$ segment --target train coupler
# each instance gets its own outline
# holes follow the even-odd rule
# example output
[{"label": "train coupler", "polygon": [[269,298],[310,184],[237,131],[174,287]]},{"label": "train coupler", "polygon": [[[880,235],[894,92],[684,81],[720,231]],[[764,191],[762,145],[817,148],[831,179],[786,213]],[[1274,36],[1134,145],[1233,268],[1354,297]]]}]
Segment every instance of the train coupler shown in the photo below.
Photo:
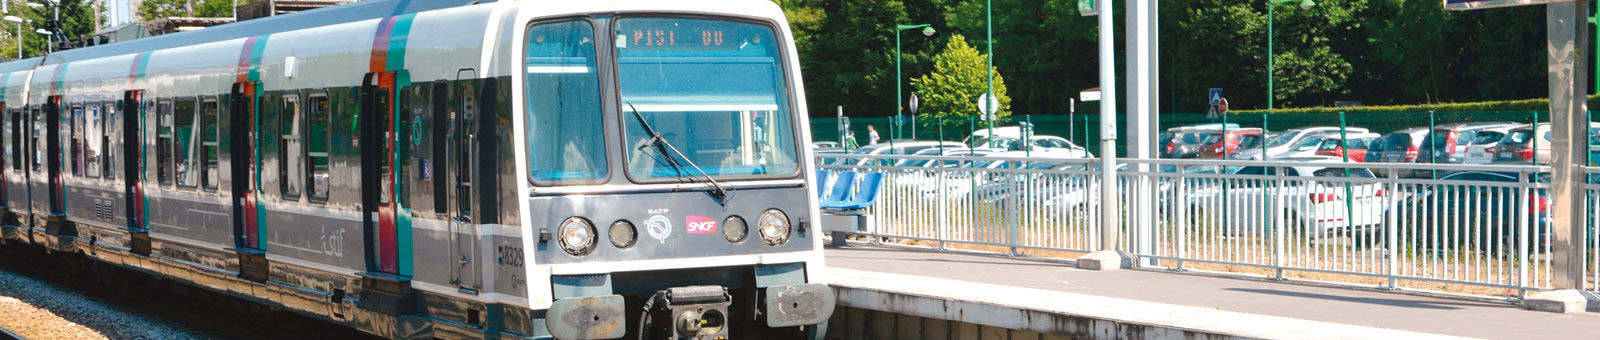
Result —
[{"label": "train coupler", "polygon": [[[729,338],[728,314],[732,299],[726,288],[721,286],[689,286],[670,288],[656,293],[646,307],[650,320],[657,322],[669,321],[668,331],[662,333],[670,333],[670,339],[724,340]],[[649,325],[644,331],[661,330],[661,326]]]}]

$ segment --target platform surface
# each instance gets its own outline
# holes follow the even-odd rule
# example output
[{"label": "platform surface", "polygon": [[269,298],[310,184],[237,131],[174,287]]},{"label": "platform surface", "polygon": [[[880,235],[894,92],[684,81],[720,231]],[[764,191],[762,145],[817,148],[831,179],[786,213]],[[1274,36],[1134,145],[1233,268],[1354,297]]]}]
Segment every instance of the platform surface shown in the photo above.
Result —
[{"label": "platform surface", "polygon": [[[1157,310],[1169,305],[1174,312],[1210,310],[1233,313],[1177,317],[1173,322],[1193,322],[1197,320],[1235,320],[1252,322],[1279,319],[1307,321],[1304,325],[1339,326],[1327,330],[1349,334],[1327,334],[1339,338],[1369,338],[1418,333],[1458,337],[1500,339],[1563,339],[1600,338],[1600,313],[1559,314],[1526,310],[1516,304],[1425,296],[1357,289],[1143,270],[1093,271],[1077,269],[1072,264],[1007,258],[1003,256],[954,253],[854,244],[825,250],[829,269],[838,268],[835,280],[843,284],[874,286],[939,294],[979,294],[968,297],[1001,300],[996,302],[1056,306],[1063,305],[1014,295],[1061,292],[1052,298],[1104,302],[1126,301],[1135,310]],[[972,291],[984,287],[1015,287],[993,294]],[[1255,335],[1271,338],[1301,337],[1290,333]],[[1129,310],[1118,310],[1107,314],[1128,316]],[[1400,331],[1386,334],[1381,330]],[[1220,324],[1216,327],[1239,327]]]}]

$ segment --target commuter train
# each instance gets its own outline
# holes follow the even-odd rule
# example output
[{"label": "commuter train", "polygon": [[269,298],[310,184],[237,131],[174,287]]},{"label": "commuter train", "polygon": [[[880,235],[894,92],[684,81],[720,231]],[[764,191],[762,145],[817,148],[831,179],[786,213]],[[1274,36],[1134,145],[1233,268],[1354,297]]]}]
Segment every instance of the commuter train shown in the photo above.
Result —
[{"label": "commuter train", "polygon": [[834,294],[818,274],[823,262],[814,196],[804,94],[792,36],[779,6],[764,0],[465,1],[461,0],[392,0],[365,2],[51,54],[0,64],[0,191],[4,241],[127,267],[391,338],[796,338],[817,336],[834,309]]}]

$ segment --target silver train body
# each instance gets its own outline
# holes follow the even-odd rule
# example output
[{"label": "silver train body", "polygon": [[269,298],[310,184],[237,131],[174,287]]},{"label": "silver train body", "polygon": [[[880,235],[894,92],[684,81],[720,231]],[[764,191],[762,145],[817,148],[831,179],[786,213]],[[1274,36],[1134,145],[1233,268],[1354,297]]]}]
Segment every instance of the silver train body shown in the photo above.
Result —
[{"label": "silver train body", "polygon": [[[397,1],[373,1],[89,48],[0,64],[4,239],[121,265],[393,338],[481,338],[760,337],[815,333],[833,310],[833,295],[817,272],[822,262],[809,155],[804,94],[791,34],[780,9],[769,1]],[[773,72],[736,81],[767,80],[776,92],[755,96],[757,106],[729,106],[728,120],[700,125],[697,110],[618,92],[636,91],[631,70],[683,61],[696,70],[711,70],[693,59]],[[567,145],[591,153],[589,181],[538,176],[540,163],[572,163],[571,153],[548,153],[542,142],[562,129],[593,125],[595,146]],[[645,151],[678,154],[663,164],[720,156],[745,175],[725,175],[712,164],[681,165],[669,179],[650,180],[636,163]],[[594,123],[551,123],[546,109],[585,100],[597,106]],[[588,67],[570,53],[538,49],[550,38],[593,50]],[[649,120],[670,133],[639,141],[637,122]],[[767,45],[768,54],[731,58],[742,48]],[[719,48],[743,32],[771,35]],[[703,86],[682,97],[712,98],[717,86]],[[546,91],[548,78],[559,80],[561,90]],[[592,83],[561,78],[589,74]],[[685,139],[670,132],[681,132],[709,137]]]}]

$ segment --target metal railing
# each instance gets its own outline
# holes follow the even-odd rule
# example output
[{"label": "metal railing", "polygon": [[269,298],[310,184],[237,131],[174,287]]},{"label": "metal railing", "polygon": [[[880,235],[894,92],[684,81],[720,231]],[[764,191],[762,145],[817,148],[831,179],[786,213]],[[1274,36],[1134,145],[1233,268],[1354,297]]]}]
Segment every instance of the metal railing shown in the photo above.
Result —
[{"label": "metal railing", "polygon": [[[1441,290],[1444,286],[1468,286],[1476,289],[1442,289],[1478,294],[1524,296],[1528,291],[1551,288],[1552,259],[1548,167],[1538,166],[1178,160],[1121,160],[1118,182],[1123,191],[1120,249],[1139,258],[1140,267],[1226,272],[1286,279],[1329,281],[1403,289]],[[972,249],[1045,256],[1070,256],[1034,250],[1080,253],[1097,250],[1100,235],[1099,162],[1093,159],[823,155],[817,159],[822,169],[882,172],[886,179],[878,203],[869,209],[876,228],[861,233],[867,236],[927,241],[944,248],[957,243]],[[1132,202],[1139,197],[1128,185],[1149,186],[1150,211],[1137,216],[1148,223],[1129,222]],[[1600,223],[1600,184],[1589,184],[1590,228]],[[1584,274],[1593,290],[1600,274],[1591,264],[1600,261],[1600,254],[1588,254],[1592,261]],[[1591,250],[1600,244],[1590,236]]]}]

